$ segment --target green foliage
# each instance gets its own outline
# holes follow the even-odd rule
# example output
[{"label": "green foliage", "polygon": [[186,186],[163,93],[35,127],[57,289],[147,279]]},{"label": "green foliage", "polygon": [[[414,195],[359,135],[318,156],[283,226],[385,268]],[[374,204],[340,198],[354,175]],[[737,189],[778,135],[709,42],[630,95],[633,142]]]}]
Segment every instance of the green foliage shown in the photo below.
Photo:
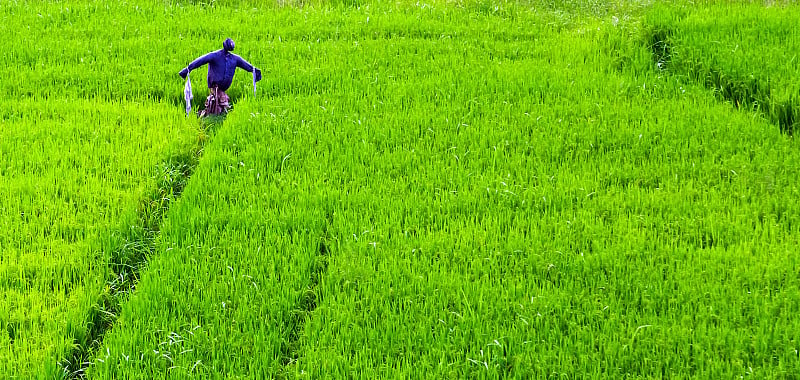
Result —
[{"label": "green foliage", "polygon": [[[688,64],[685,21],[696,11],[673,4],[653,7],[670,13],[641,15],[645,2],[254,2],[236,1],[121,3],[117,2],[23,4],[2,8],[1,34],[55,40],[51,47],[24,41],[8,50],[13,59],[1,62],[24,76],[1,85],[28,108],[2,109],[0,169],[3,210],[0,220],[12,233],[1,236],[3,281],[9,301],[0,301],[0,348],[0,369],[15,376],[58,375],[72,352],[77,373],[92,378],[572,378],[725,378],[750,375],[761,378],[789,378],[799,372],[800,310],[798,187],[798,143],[747,107],[739,112],[718,100],[768,93],[773,107],[777,92],[754,73],[754,82],[709,92],[703,74],[720,83],[742,76],[730,66],[753,67],[753,56],[717,58],[703,71]],[[236,108],[223,122],[206,128],[183,116],[177,72],[188,60],[217,46],[227,35],[237,40],[237,52],[265,71],[254,98],[246,75],[239,74],[231,93]],[[14,219],[37,210],[23,205],[55,203],[63,197],[78,198],[25,225]],[[89,67],[78,42],[90,46],[97,67]],[[60,148],[65,140],[83,147],[75,158]],[[39,237],[50,224],[63,240]],[[61,298],[62,287],[71,287],[75,298]],[[203,99],[203,85],[195,85],[196,103]],[[62,248],[61,261],[46,253]],[[140,68],[125,72],[134,57]],[[87,172],[99,179],[83,185]],[[55,180],[74,186],[60,191]],[[23,263],[16,252],[32,252]],[[777,37],[762,48],[784,43]],[[74,342],[89,349],[69,350]]]},{"label": "green foliage", "polygon": [[689,6],[681,4],[657,7],[649,12],[648,21],[653,26],[654,50],[660,50],[656,46],[663,46],[671,52],[667,60],[654,51],[656,61],[668,61],[672,71],[711,88],[721,98],[736,106],[760,110],[785,133],[791,135],[800,121],[800,81],[797,74],[800,69],[797,52],[800,47],[800,32],[796,26],[800,23],[800,8],[795,4],[765,6],[760,3],[733,2],[699,6]]},{"label": "green foliage", "polygon": [[105,282],[109,252],[106,235],[128,223],[141,195],[155,183],[156,165],[167,156],[182,151],[193,138],[194,126],[168,106],[115,101],[50,99],[43,101],[19,96],[13,100],[14,106],[0,111],[0,207],[0,222],[3,232],[0,236],[0,324],[3,328],[5,344],[0,344],[0,371],[11,376],[29,377],[38,373],[44,362],[54,367],[57,360],[68,352],[73,342],[80,343],[87,332],[90,310],[97,301]]}]

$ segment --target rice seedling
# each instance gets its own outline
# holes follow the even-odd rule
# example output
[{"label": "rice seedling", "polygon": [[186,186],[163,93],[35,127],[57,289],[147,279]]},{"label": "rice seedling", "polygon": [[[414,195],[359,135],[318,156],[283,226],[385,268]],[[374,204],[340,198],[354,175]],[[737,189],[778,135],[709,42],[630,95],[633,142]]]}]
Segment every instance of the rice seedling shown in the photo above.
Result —
[{"label": "rice seedling", "polygon": [[169,117],[171,107],[153,106],[146,108],[134,104],[85,100],[51,100],[45,104],[29,99],[19,99],[12,110],[3,110],[0,125],[0,185],[3,233],[0,237],[0,291],[2,295],[0,323],[3,327],[5,344],[0,345],[0,370],[11,376],[30,377],[39,372],[42,366],[51,366],[75,344],[82,343],[87,330],[88,313],[100,294],[107,275],[109,233],[123,227],[134,215],[139,198],[154,184],[156,163],[182,149],[193,140],[194,127],[180,117]]},{"label": "rice seedling", "polygon": [[[733,110],[702,82],[685,75],[691,17],[740,18],[721,2],[691,13],[673,4],[662,8],[695,16],[654,15],[643,2],[267,2],[251,1],[111,3],[13,4],[0,9],[0,34],[21,37],[0,64],[23,75],[1,85],[26,107],[0,110],[0,171],[2,192],[0,225],[11,232],[0,237],[3,300],[0,319],[0,369],[17,377],[72,376],[95,378],[364,378],[734,377],[782,378],[799,372],[798,232],[797,142],[754,112]],[[234,110],[213,132],[183,114],[179,71],[198,52],[212,49],[230,35],[266,76],[253,97],[243,77],[233,86]],[[730,63],[711,66],[722,76],[732,75],[731,65],[754,67],[753,56],[730,56]],[[648,44],[637,38],[660,26],[662,33]],[[75,341],[90,348],[74,355]],[[93,326],[113,323],[97,336]],[[60,367],[77,356],[78,366]],[[133,261],[136,271],[119,270]],[[653,53],[666,69],[654,67]],[[61,147],[78,145],[75,155]]]},{"label": "rice seedling", "polygon": [[754,109],[762,112],[785,133],[791,135],[798,122],[797,116],[800,108],[800,83],[797,79],[800,68],[797,57],[798,43],[800,36],[796,27],[800,13],[796,4],[775,4],[768,6],[758,3],[716,3],[712,5],[690,6],[679,3],[657,7],[650,11],[648,22],[660,30],[670,30],[669,36],[653,35],[658,40],[652,46],[669,44],[670,48],[669,60],[674,72],[709,87],[722,99],[731,103],[737,108]]}]

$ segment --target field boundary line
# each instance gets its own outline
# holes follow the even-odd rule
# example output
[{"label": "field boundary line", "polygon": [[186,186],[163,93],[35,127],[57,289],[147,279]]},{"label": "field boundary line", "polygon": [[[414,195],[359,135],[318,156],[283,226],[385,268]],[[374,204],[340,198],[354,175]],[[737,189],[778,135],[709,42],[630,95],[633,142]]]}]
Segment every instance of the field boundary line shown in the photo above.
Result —
[{"label": "field boundary line", "polygon": [[85,323],[87,333],[74,336],[72,349],[57,363],[63,370],[63,377],[72,379],[85,378],[87,369],[93,364],[93,357],[102,344],[105,335],[112,330],[119,316],[125,301],[134,292],[140,278],[140,273],[154,253],[161,228],[161,224],[172,205],[179,200],[202,157],[205,146],[218,128],[223,124],[224,116],[200,120],[201,125],[198,131],[198,138],[189,151],[167,158],[159,164],[158,187],[141,200],[138,207],[136,223],[109,232],[118,242],[112,250],[108,266],[110,274],[105,281],[105,286],[96,303],[89,312]]},{"label": "field boundary line", "polygon": [[309,284],[303,291],[297,301],[296,306],[292,311],[287,325],[288,335],[284,337],[280,350],[284,376],[287,368],[298,361],[300,357],[299,347],[301,343],[302,331],[306,323],[318,306],[322,301],[322,296],[320,290],[322,279],[327,272],[331,253],[330,246],[332,239],[329,232],[329,228],[333,221],[333,213],[328,211],[319,241],[317,252],[310,275]]}]

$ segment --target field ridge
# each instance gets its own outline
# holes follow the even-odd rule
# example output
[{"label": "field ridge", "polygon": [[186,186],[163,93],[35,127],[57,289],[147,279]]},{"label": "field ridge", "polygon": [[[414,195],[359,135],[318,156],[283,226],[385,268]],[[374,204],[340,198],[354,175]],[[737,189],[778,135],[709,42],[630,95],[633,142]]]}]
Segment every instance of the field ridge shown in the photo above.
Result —
[{"label": "field ridge", "polygon": [[[800,372],[800,230],[799,143],[766,113],[800,96],[797,9],[705,0],[626,0],[615,2],[469,0],[452,2],[316,1],[296,7],[258,1],[220,0],[210,3],[148,1],[138,3],[61,1],[0,6],[0,32],[11,40],[0,66],[13,74],[0,87],[20,99],[0,112],[0,275],[0,373],[9,378],[167,379],[446,378],[791,378]],[[215,50],[227,36],[236,41],[236,53],[266,73],[254,93],[249,75],[240,73],[227,92],[236,107],[212,133],[195,117],[184,117],[179,70],[199,54]],[[750,79],[773,103],[747,101]],[[195,72],[196,96],[205,92],[205,69]],[[706,81],[732,81],[724,87]]]},{"label": "field ridge", "polygon": [[333,215],[331,212],[326,212],[325,223],[322,227],[322,232],[320,238],[317,255],[310,274],[310,281],[305,290],[301,293],[297,302],[297,306],[293,312],[289,322],[288,334],[286,338],[286,343],[281,345],[281,362],[285,369],[296,362],[302,353],[300,349],[302,331],[306,323],[318,306],[322,301],[322,295],[320,287],[323,277],[327,273],[328,265],[328,257],[332,254],[327,242],[331,240],[329,229],[332,223]]},{"label": "field ridge", "polygon": [[[757,7],[748,9],[746,5],[737,5],[727,10],[736,13],[755,11],[757,15],[739,16],[738,22],[715,24],[702,18],[698,20],[696,14],[704,14],[710,10],[701,7],[693,13],[685,10],[658,7],[651,11],[651,27],[648,40],[653,59],[659,69],[682,77],[712,90],[718,99],[729,102],[736,108],[756,112],[778,127],[781,133],[791,136],[800,122],[800,99],[792,91],[797,89],[796,82],[784,66],[778,69],[758,67],[756,62],[731,64],[731,59],[745,49],[733,42],[737,33],[742,34],[754,26],[747,23],[760,19],[768,30],[781,23],[780,17],[791,19],[789,11]],[[794,36],[787,33],[784,41],[774,44],[785,49],[783,55],[774,57],[775,60],[794,61],[797,57],[785,52],[794,51],[791,42]],[[774,56],[774,51],[764,50],[761,57]],[[718,47],[726,44],[736,44],[727,50]],[[702,31],[712,26],[714,32]],[[714,38],[700,36],[713,33]],[[743,45],[751,41],[738,41]],[[747,47],[754,51],[759,48]],[[791,62],[787,62],[785,66],[791,66]],[[766,18],[767,14],[774,18]]]},{"label": "field ridge", "polygon": [[69,378],[85,378],[87,369],[92,363],[96,352],[102,345],[104,336],[113,328],[128,297],[135,289],[140,277],[141,272],[154,252],[160,232],[160,226],[171,206],[178,201],[202,157],[205,144],[225,119],[217,117],[201,120],[202,126],[197,140],[190,150],[165,159],[160,165],[158,187],[141,201],[137,211],[138,217],[135,224],[126,226],[111,234],[120,237],[108,263],[109,273],[103,293],[98,297],[98,301],[89,312],[85,324],[87,328],[86,334],[75,335],[72,349],[58,364]]}]

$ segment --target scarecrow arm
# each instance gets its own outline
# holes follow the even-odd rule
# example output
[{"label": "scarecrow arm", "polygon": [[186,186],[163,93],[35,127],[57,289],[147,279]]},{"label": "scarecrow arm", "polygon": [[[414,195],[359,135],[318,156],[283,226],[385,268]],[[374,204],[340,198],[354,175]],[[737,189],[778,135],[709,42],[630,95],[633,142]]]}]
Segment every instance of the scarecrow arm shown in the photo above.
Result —
[{"label": "scarecrow arm", "polygon": [[236,56],[237,67],[241,68],[248,72],[253,72],[255,69],[255,73],[256,81],[260,81],[261,79],[261,70],[257,68],[256,68],[248,62],[239,56]]},{"label": "scarecrow arm", "polygon": [[191,62],[188,66],[179,72],[180,76],[185,79],[189,72],[197,68],[206,64],[212,60],[215,52],[211,52],[200,57]]}]

